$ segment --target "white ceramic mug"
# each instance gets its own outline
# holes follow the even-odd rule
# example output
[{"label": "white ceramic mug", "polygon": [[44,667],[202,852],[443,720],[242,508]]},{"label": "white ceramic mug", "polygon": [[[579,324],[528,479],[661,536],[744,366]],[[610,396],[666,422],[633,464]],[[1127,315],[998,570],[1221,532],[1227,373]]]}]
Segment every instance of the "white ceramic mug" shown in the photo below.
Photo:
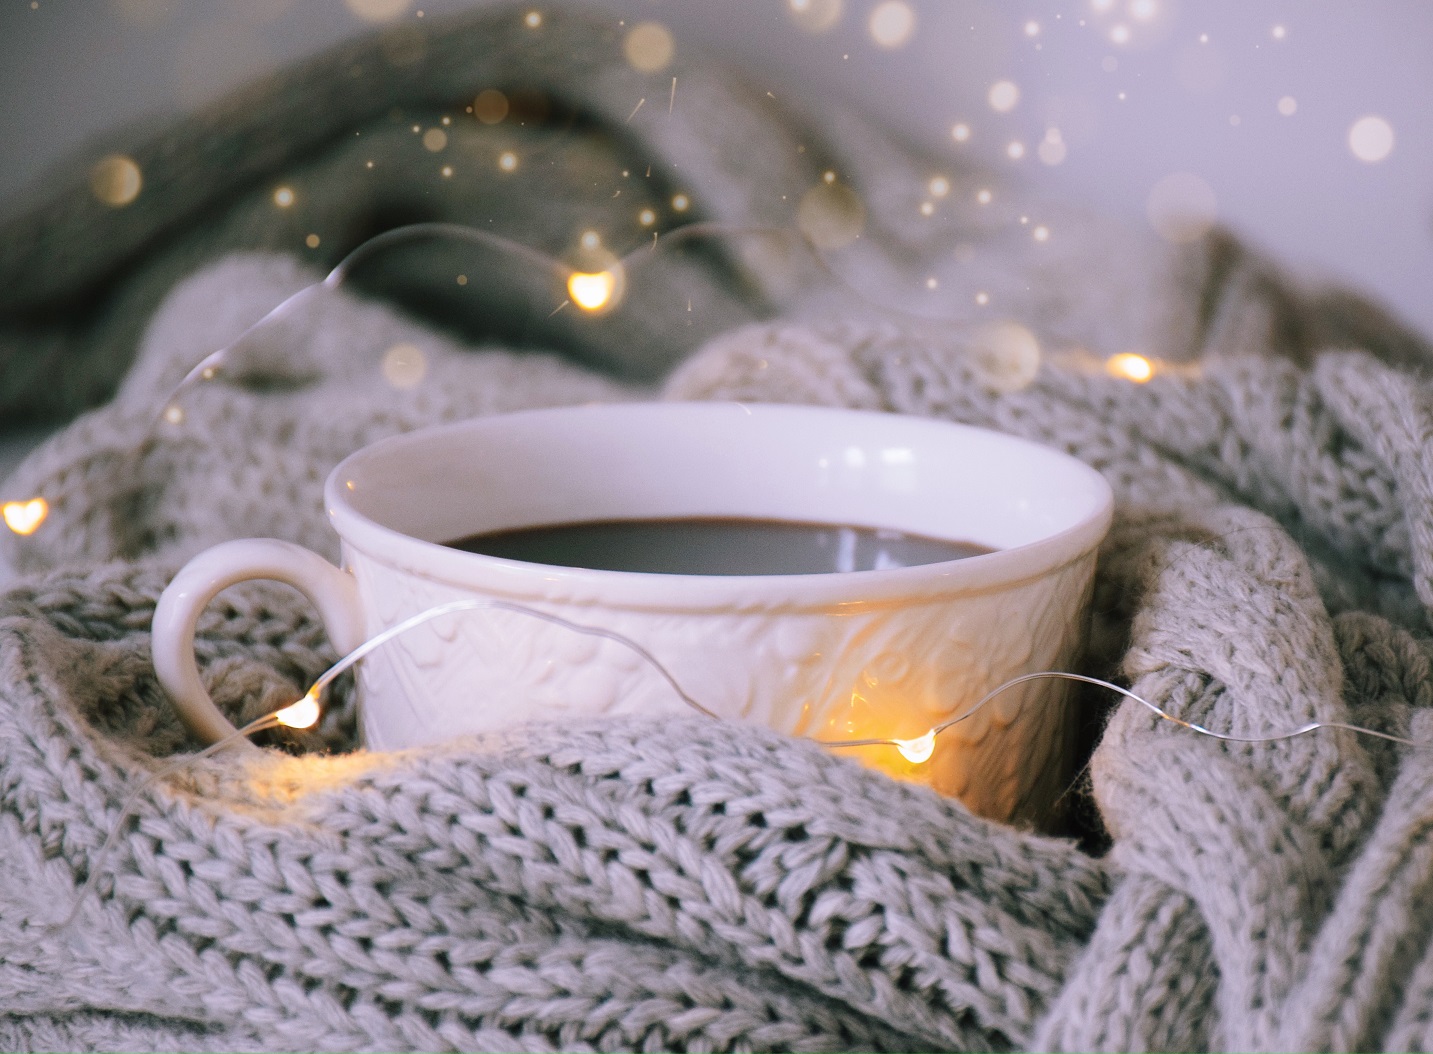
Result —
[{"label": "white ceramic mug", "polygon": [[[1000,433],[930,419],[813,407],[700,403],[565,407],[488,417],[383,440],[348,457],[330,474],[324,491],[328,514],[342,544],[342,569],[290,543],[260,539],[225,543],[195,557],[164,592],[154,618],[154,656],[159,677],[192,730],[210,741],[232,730],[210,700],[196,671],[192,639],[198,614],[220,590],[245,579],[273,578],[294,585],[313,599],[340,654],[417,613],[457,600],[489,597],[624,635],[650,652],[691,696],[716,715],[824,740],[918,737],[1009,679],[1033,671],[1068,669],[1082,647],[1096,552],[1111,519],[1112,493],[1100,474],[1062,453]],[[604,714],[690,714],[661,674],[628,647],[510,611],[470,610],[428,622],[375,650],[358,668],[361,725],[368,749],[411,747],[533,720]],[[747,518],[872,527],[982,545],[997,551],[956,561],[847,573],[721,576],[614,572],[525,563],[456,550],[441,543],[480,533],[573,522],[691,517]],[[995,819],[1037,819],[1062,784],[1068,740],[1063,682],[1042,679],[1015,687],[938,737],[930,760],[916,765],[887,745],[850,751],[897,776],[925,782]]]}]

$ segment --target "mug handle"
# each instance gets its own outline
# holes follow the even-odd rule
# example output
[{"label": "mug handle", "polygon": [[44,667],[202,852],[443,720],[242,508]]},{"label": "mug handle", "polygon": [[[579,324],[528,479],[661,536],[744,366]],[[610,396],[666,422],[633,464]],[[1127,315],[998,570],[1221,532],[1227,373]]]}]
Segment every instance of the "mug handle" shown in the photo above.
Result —
[{"label": "mug handle", "polygon": [[159,680],[189,731],[208,744],[233,733],[235,728],[216,707],[200,680],[194,650],[196,622],[207,604],[223,589],[246,580],[265,579],[286,583],[300,590],[318,608],[331,644],[343,655],[364,642],[364,623],[354,577],[303,547],[276,539],[248,539],[221,543],[195,556],[177,574],[159,598],[152,621],[152,659]]}]

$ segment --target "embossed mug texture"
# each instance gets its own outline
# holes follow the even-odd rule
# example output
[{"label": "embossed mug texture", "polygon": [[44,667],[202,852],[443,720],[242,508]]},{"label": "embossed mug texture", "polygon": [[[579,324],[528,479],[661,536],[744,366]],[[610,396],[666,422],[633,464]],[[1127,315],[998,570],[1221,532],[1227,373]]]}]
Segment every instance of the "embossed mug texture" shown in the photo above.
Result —
[{"label": "embossed mug texture", "polygon": [[[1097,547],[1109,524],[1112,500],[1102,476],[1063,454],[1003,434],[927,419],[822,408],[731,404],[637,404],[530,411],[469,421],[386,440],[354,454],[335,469],[324,490],[330,519],[342,542],[342,571],[306,553],[313,566],[280,568],[271,549],[246,560],[233,546],[211,567],[196,558],[191,582],[279,576],[313,595],[341,649],[439,604],[480,596],[513,601],[627,636],[654,654],[688,692],[719,716],[824,739],[917,736],[1020,673],[1070,667],[1081,646]],[[425,624],[376,651],[359,668],[362,726],[368,748],[397,749],[503,728],[520,721],[622,713],[689,714],[658,673],[623,646],[508,611],[471,611]],[[843,574],[702,576],[603,571],[519,562],[454,550],[443,542],[474,534],[575,521],[725,517],[859,525],[982,545],[997,551],[963,560]],[[979,813],[1001,819],[1037,817],[1058,790],[1065,754],[1064,685],[1040,681],[1017,687],[939,738],[933,757],[915,766],[887,746],[855,750],[865,762],[960,797]]]}]

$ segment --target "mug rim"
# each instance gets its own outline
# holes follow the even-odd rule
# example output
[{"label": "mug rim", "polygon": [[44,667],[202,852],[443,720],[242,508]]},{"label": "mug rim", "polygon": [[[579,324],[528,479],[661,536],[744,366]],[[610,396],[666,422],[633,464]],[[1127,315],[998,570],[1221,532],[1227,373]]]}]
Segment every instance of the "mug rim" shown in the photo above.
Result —
[{"label": "mug rim", "polygon": [[[707,610],[863,610],[872,607],[915,603],[1009,588],[1053,573],[1090,553],[1105,537],[1113,517],[1113,492],[1101,473],[1060,450],[1017,436],[943,419],[841,408],[773,403],[647,401],[536,408],[477,417],[387,437],[349,454],[330,473],[323,488],[327,514],[344,547],[354,547],[368,558],[398,570],[459,589],[508,598],[680,612]],[[590,569],[531,563],[459,550],[392,528],[357,510],[350,497],[365,466],[413,447],[452,442],[453,437],[499,430],[518,419],[529,422],[545,417],[621,417],[707,416],[717,423],[735,415],[840,420],[868,427],[912,427],[971,434],[1044,458],[1093,489],[1091,512],[1065,528],[1024,543],[965,558],[880,570],[769,575],[694,575]]]}]

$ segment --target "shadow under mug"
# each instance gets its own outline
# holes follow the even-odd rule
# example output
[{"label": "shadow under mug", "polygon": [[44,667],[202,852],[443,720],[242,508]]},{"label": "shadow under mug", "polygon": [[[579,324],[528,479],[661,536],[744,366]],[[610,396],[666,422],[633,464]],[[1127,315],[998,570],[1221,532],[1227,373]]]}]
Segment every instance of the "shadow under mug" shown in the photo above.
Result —
[{"label": "shadow under mug", "polygon": [[[918,737],[1021,673],[1069,669],[1083,645],[1097,548],[1112,519],[1112,492],[1100,474],[1063,453],[1009,435],[931,419],[818,407],[706,403],[573,406],[492,416],[390,438],[356,452],[334,468],[324,488],[328,516],[341,541],[342,568],[290,543],[263,538],[222,544],[194,557],[161,596],[153,626],[155,669],[190,730],[210,742],[233,730],[203,688],[192,651],[196,619],[217,592],[244,579],[274,579],[294,585],[314,602],[339,653],[438,604],[485,598],[516,603],[630,638],[651,653],[692,698],[720,717],[823,740]],[[691,714],[660,673],[626,647],[516,612],[467,610],[422,624],[372,652],[357,668],[362,734],[369,750],[405,749],[530,721],[617,714]],[[555,524],[700,517],[771,520],[878,528],[989,547],[989,554],[916,566],[841,573],[717,576],[594,570],[528,563],[457,550],[442,543],[476,534]],[[846,750],[897,777],[923,782],[992,819],[1039,822],[1068,775],[1067,684],[1050,678],[1017,685],[939,736],[928,760],[911,763],[890,745]]]}]

